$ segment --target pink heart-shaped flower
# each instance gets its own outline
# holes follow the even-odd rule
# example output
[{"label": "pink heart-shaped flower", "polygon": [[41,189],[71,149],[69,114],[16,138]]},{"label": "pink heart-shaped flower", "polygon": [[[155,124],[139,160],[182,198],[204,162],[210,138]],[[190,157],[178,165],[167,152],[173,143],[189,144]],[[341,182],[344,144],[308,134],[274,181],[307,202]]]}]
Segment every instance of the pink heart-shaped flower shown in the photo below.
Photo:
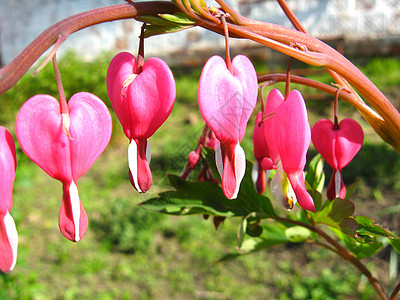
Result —
[{"label": "pink heart-shaped flower", "polygon": [[12,270],[16,263],[17,258],[18,236],[14,220],[13,219],[10,214],[13,202],[12,195],[13,186],[15,178],[16,166],[16,154],[14,141],[10,133],[5,128],[0,126],[0,271],[6,273]]},{"label": "pink heart-shaped flower", "polygon": [[363,131],[360,125],[354,120],[348,118],[343,120],[338,124],[338,128],[334,128],[334,124],[329,119],[322,119],[315,124],[312,130],[312,141],[316,149],[322,156],[325,160],[334,170],[328,189],[328,199],[333,199],[336,197],[344,198],[346,194],[346,190],[341,175],[341,170],[351,161],[361,148],[364,137]]},{"label": "pink heart-shaped flower", "polygon": [[87,216],[79,198],[77,182],[80,177],[85,174],[108,145],[111,136],[112,126],[111,116],[105,104],[96,96],[82,91],[72,96],[68,103],[70,125],[69,130],[72,140],[64,133],[63,128],[59,102],[54,97],[47,95],[36,95],[29,99],[21,108],[18,114],[16,128],[17,137],[21,147],[28,157],[52,177],[62,182],[63,186],[63,201],[61,207],[59,221],[60,230],[65,237],[73,241],[79,241],[85,233],[88,225]]},{"label": "pink heart-shaped flower", "polygon": [[246,163],[244,151],[239,144],[245,133],[248,121],[254,109],[257,99],[258,89],[257,76],[254,67],[249,59],[242,55],[238,55],[232,61],[232,69],[229,70],[224,59],[218,56],[214,56],[209,59],[205,65],[202,71],[199,83],[198,99],[200,111],[204,120],[214,133],[220,144],[216,149],[216,158],[218,169],[221,175],[222,181],[222,188],[226,197],[230,199],[236,198],[238,193],[240,184],[245,172]]},{"label": "pink heart-shaped flower", "polygon": [[148,190],[152,183],[152,175],[149,167],[150,151],[150,145],[147,139],[154,134],[157,129],[163,124],[170,114],[176,97],[176,90],[174,78],[170,69],[164,61],[155,57],[150,58],[145,61],[140,72],[139,72],[136,58],[131,53],[123,52],[114,57],[109,66],[107,74],[107,88],[109,97],[113,108],[123,128],[125,135],[130,139],[130,145],[128,151],[129,168],[131,181],[134,187],[140,192],[144,192]]}]

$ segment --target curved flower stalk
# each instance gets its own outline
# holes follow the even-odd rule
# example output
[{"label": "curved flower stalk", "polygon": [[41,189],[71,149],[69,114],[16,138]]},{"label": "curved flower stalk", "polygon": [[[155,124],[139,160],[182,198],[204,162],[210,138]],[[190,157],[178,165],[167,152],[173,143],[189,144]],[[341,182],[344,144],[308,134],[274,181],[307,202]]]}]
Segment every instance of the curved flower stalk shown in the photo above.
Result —
[{"label": "curved flower stalk", "polygon": [[152,174],[149,166],[150,158],[150,145],[147,139],[152,136],[159,127],[163,124],[170,114],[175,100],[176,94],[175,80],[171,71],[167,64],[159,58],[153,57],[146,60],[141,67],[139,63],[133,55],[123,51],[114,57],[109,66],[107,74],[107,88],[109,97],[113,108],[123,128],[125,135],[129,138],[130,142],[128,153],[129,168],[131,183],[138,192],[146,192],[150,187],[152,183]]},{"label": "curved flower stalk", "polygon": [[331,121],[327,119],[319,120],[314,126],[311,133],[312,141],[316,149],[333,169],[333,173],[327,190],[327,196],[329,200],[333,200],[335,198],[340,198],[344,199],[346,195],[346,189],[342,177],[342,169],[351,161],[361,148],[364,137],[363,131],[360,125],[353,119],[343,119],[338,125],[335,118],[335,124]]},{"label": "curved flower stalk", "polygon": [[281,202],[286,209],[292,209],[297,200],[301,207],[307,210],[315,212],[315,208],[313,200],[305,188],[304,169],[306,162],[306,156],[311,140],[311,132],[304,100],[300,92],[296,90],[292,90],[285,101],[279,90],[273,89],[267,99],[266,108],[266,113],[275,109],[275,114],[266,121],[266,129],[265,133],[272,161],[277,170],[276,174],[271,182],[271,191]]},{"label": "curved flower stalk", "polygon": [[17,259],[18,235],[14,221],[10,213],[13,204],[12,193],[16,170],[16,153],[14,141],[10,133],[5,128],[0,126],[0,172],[1,176],[0,187],[0,196],[1,194],[0,203],[0,271],[6,273],[14,269]]},{"label": "curved flower stalk", "polygon": [[249,59],[242,55],[238,55],[231,61],[231,69],[229,69],[225,60],[218,56],[214,56],[209,59],[205,65],[202,71],[199,83],[198,100],[201,114],[207,124],[214,133],[219,142],[216,149],[216,159],[218,170],[221,176],[223,192],[227,198],[232,199],[236,198],[239,190],[240,183],[244,175],[246,166],[244,151],[239,144],[245,133],[247,123],[254,109],[257,99],[258,88],[257,77],[254,67]]},{"label": "curved flower stalk", "polygon": [[[28,157],[52,177],[60,181],[63,185],[63,197],[59,217],[59,226],[62,233],[67,239],[76,242],[80,240],[86,232],[88,224],[88,218],[79,197],[77,182],[79,178],[85,174],[107,146],[111,137],[112,123],[110,114],[105,104],[93,94],[82,92],[72,96],[68,103],[68,121],[66,126],[65,115],[61,113],[60,104],[55,98],[49,95],[36,95],[29,99],[21,108],[17,116],[16,129],[17,137],[21,147]],[[67,130],[71,137],[66,135]]]}]

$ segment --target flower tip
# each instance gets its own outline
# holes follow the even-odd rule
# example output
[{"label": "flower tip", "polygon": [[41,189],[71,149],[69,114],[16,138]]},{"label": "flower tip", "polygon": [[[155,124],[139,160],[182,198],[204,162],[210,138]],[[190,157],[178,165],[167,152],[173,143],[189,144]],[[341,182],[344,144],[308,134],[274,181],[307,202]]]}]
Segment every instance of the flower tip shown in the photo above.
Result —
[{"label": "flower tip", "polygon": [[0,223],[0,271],[4,273],[8,273],[14,269],[17,260],[18,246],[18,234],[16,228],[15,223],[11,215],[7,212],[4,216]]},{"label": "flower tip", "polygon": [[71,181],[71,183],[63,185],[63,198],[60,210],[59,219],[59,226],[60,230],[64,237],[73,242],[77,242],[80,241],[86,232],[88,227],[88,220],[87,215],[80,200],[77,187],[75,183]]}]

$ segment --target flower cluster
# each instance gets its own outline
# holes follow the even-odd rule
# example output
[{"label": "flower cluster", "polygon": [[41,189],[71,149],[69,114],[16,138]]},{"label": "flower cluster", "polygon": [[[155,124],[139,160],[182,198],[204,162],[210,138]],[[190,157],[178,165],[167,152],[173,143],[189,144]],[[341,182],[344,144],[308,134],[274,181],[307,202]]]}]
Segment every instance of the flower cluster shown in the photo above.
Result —
[{"label": "flower cluster", "polygon": [[[49,175],[62,183],[63,193],[59,218],[59,229],[67,239],[77,242],[83,238],[88,226],[88,218],[78,193],[78,181],[90,168],[107,146],[111,138],[112,126],[111,116],[105,104],[93,94],[82,92],[73,95],[67,103],[59,86],[60,101],[49,95],[36,95],[25,102],[18,114],[16,124],[17,139],[26,155]],[[265,108],[257,114],[253,136],[255,161],[252,174],[257,192],[263,193],[267,184],[267,171],[275,169],[275,174],[271,182],[271,191],[285,209],[292,209],[297,201],[303,209],[315,212],[314,201],[306,189],[304,173],[307,152],[312,138],[316,148],[335,170],[328,188],[328,198],[345,197],[345,189],[341,175],[342,170],[360,149],[363,138],[362,128],[354,121],[346,118],[339,124],[324,119],[317,123],[311,132],[304,100],[299,91],[293,90],[285,97],[275,88],[268,96]],[[180,177],[186,179],[202,157],[201,146],[214,148],[217,169],[220,175],[223,193],[229,199],[237,198],[246,167],[245,153],[240,144],[257,101],[258,89],[257,74],[251,61],[245,55],[238,55],[231,62],[228,55],[225,60],[219,56],[213,56],[205,63],[199,82],[198,101],[200,112],[207,125],[196,150],[189,153],[187,165]],[[148,140],[168,118],[174,105],[176,94],[175,80],[169,66],[161,58],[152,57],[145,61],[139,52],[138,58],[127,52],[122,52],[112,59],[107,72],[107,90],[113,108],[129,141],[128,154],[129,178],[134,188],[141,193],[148,191],[152,184],[152,174],[150,168],[150,144]],[[15,225],[10,213],[12,202],[12,189],[16,167],[15,148],[12,137],[4,128],[0,127],[0,171],[3,175],[0,187],[0,271],[9,272],[16,263],[18,237]],[[197,180],[217,182],[206,162],[202,162],[202,168]],[[213,218],[216,228],[225,218]],[[58,85],[61,80],[55,66]]]}]

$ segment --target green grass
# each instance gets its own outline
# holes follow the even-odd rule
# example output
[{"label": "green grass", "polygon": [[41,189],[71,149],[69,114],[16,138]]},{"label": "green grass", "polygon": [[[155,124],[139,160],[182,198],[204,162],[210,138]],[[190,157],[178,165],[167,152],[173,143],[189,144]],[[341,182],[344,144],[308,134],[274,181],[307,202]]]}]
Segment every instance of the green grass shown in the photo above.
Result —
[{"label": "green grass", "polygon": [[[175,69],[177,85],[177,100],[170,118],[150,140],[153,154],[151,166],[154,177],[154,185],[145,195],[138,194],[130,185],[127,167],[127,141],[115,116],[112,142],[104,153],[85,176],[79,180],[79,191],[90,222],[87,234],[79,243],[72,243],[63,238],[58,228],[58,216],[62,189],[60,183],[52,179],[26,157],[18,146],[18,165],[12,214],[15,218],[20,238],[18,262],[14,272],[0,275],[0,299],[350,299],[374,299],[374,293],[365,280],[356,270],[327,250],[309,245],[281,246],[226,262],[217,261],[235,247],[237,229],[240,220],[227,220],[218,230],[214,229],[211,219],[205,220],[198,216],[188,217],[170,217],[142,210],[137,204],[158,192],[166,182],[165,172],[179,173],[184,165],[187,154],[194,149],[203,126],[196,99],[199,69],[192,73]],[[363,189],[358,192],[357,206],[361,212],[376,213],[373,195],[383,194],[379,207],[388,207],[395,202],[400,185],[397,181],[400,171],[397,155],[386,145],[377,142],[376,135],[361,121],[366,131],[366,142],[359,155],[343,173],[346,183],[361,177]],[[110,108],[105,86],[105,78],[107,66],[112,57],[108,53],[93,62],[81,62],[73,53],[59,61],[67,98],[79,91],[95,92]],[[0,122],[14,134],[15,117],[21,104],[36,93],[48,93],[56,96],[56,89],[52,67],[48,66],[33,79],[28,73],[15,87],[0,98]],[[386,90],[398,89],[397,67],[400,63],[398,59],[375,59],[363,68]],[[329,111],[329,105],[308,102],[312,123]],[[378,258],[379,262],[371,265],[379,275],[386,276],[387,259]],[[243,145],[249,157],[252,149],[250,124]],[[353,111],[346,109],[346,113],[360,119]],[[386,219],[387,215],[379,215],[377,221]]]}]

